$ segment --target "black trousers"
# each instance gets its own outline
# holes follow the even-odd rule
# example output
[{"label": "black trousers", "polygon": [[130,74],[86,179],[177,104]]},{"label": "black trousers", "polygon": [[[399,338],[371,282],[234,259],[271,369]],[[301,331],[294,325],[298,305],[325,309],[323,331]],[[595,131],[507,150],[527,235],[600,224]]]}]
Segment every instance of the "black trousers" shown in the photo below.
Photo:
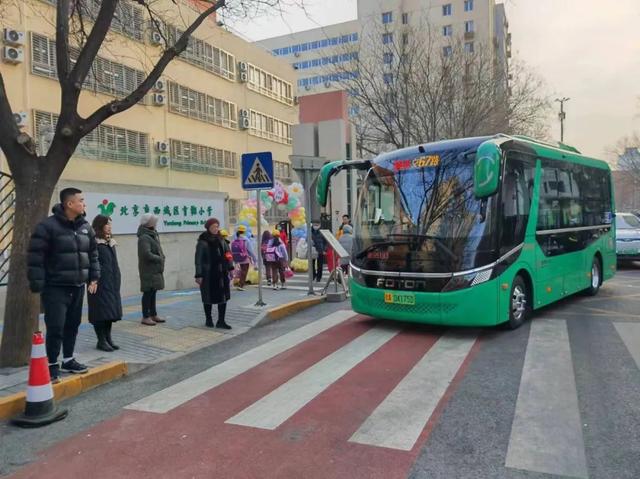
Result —
[{"label": "black trousers", "polygon": [[313,272],[314,278],[318,281],[320,281],[323,273],[324,255],[319,253],[317,259],[313,260]]},{"label": "black trousers", "polygon": [[61,347],[63,351],[63,358],[73,358],[74,351],[78,329],[81,323],[84,294],[84,286],[77,287],[73,286],[69,287],[46,286],[41,295],[45,314],[46,334],[46,349],[50,365],[57,363]]},{"label": "black trousers", "polygon": [[157,316],[156,304],[156,300],[157,290],[152,290],[143,293],[142,300],[142,309],[143,317],[146,318],[153,317]]}]

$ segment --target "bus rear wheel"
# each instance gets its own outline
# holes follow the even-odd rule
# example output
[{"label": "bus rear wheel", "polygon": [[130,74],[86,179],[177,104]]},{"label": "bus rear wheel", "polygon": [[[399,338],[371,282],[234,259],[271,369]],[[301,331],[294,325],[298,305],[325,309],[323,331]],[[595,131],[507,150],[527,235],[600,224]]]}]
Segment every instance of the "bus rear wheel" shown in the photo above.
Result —
[{"label": "bus rear wheel", "polygon": [[602,267],[601,262],[598,256],[595,256],[593,259],[591,271],[591,282],[589,287],[585,290],[585,294],[589,296],[594,296],[598,294],[600,287],[602,283]]},{"label": "bus rear wheel", "polygon": [[512,284],[509,307],[509,319],[505,324],[505,328],[513,330],[519,327],[529,318],[531,310],[531,295],[528,287],[522,276],[518,275],[515,278]]}]

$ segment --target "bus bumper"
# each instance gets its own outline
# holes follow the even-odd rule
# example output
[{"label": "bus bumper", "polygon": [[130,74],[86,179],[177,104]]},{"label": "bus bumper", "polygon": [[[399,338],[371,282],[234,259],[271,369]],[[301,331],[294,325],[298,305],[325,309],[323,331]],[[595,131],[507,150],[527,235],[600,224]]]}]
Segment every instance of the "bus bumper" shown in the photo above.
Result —
[{"label": "bus bumper", "polygon": [[[499,281],[495,279],[472,287],[451,292],[441,293],[432,293],[401,291],[392,291],[366,287],[351,280],[351,297],[352,307],[355,312],[378,318],[427,324],[457,326],[493,326],[503,321],[499,320]],[[414,305],[396,304],[385,303],[385,293],[401,293],[414,295],[415,301]]]}]

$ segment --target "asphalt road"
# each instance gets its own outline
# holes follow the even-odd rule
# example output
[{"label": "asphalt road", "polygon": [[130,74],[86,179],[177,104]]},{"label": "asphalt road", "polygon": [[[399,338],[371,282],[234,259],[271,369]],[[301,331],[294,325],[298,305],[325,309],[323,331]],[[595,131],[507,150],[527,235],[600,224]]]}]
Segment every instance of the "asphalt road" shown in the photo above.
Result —
[{"label": "asphalt road", "polygon": [[323,305],[170,362],[163,363],[65,402],[71,413],[67,420],[39,430],[22,430],[0,424],[0,473],[24,477],[100,477],[359,478],[639,478],[640,470],[640,269],[623,268],[594,298],[575,296],[537,313],[534,320],[518,330],[454,330],[371,320],[343,311],[347,304]]}]

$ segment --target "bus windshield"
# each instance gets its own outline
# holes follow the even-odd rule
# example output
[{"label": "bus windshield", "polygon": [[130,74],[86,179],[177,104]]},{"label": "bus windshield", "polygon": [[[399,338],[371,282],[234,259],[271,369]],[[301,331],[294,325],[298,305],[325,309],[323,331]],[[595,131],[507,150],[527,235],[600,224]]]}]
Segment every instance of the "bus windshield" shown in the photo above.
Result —
[{"label": "bus windshield", "polygon": [[492,210],[493,199],[477,200],[473,193],[473,172],[475,153],[455,151],[415,158],[396,160],[374,166],[369,172],[361,191],[356,219],[356,234],[354,241],[352,260],[357,267],[374,270],[422,273],[448,273],[471,269],[493,262],[492,235],[494,220]]}]

